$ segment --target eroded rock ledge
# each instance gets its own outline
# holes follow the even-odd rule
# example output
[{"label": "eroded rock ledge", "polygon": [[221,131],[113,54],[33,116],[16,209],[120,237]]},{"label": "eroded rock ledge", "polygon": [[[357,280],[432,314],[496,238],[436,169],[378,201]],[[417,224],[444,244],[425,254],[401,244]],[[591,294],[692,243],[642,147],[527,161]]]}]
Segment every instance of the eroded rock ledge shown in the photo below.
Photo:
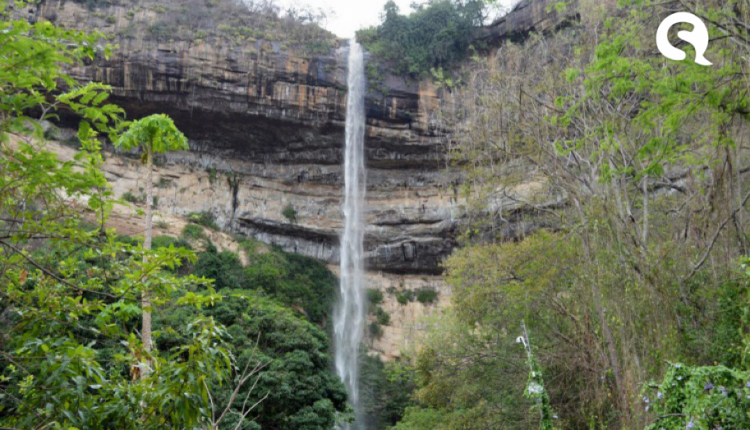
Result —
[{"label": "eroded rock ledge", "polygon": [[[129,11],[130,2],[122,0],[93,11],[73,1],[44,1],[35,13],[37,17],[54,16],[56,23],[71,28],[96,29],[110,35],[118,47],[112,57],[73,69],[73,75],[81,81],[100,81],[113,86],[113,101],[124,107],[132,119],[156,112],[168,112],[190,139],[191,153],[170,155],[166,163],[211,172],[212,183],[177,187],[165,203],[175,214],[207,210],[215,214],[221,226],[332,263],[338,262],[338,235],[341,225],[340,201],[343,182],[341,171],[345,119],[347,42],[341,41],[326,55],[307,57],[295,55],[278,42],[258,40],[245,43],[214,37],[191,41],[124,31],[134,21],[143,22],[158,19],[152,10]],[[437,130],[433,117],[448,93],[429,82],[419,82],[392,75],[383,76],[384,90],[368,94],[366,152],[368,171],[366,252],[368,269],[403,274],[440,274],[440,261],[454,249],[462,203],[455,192],[461,176],[444,168],[445,131]],[[548,0],[524,0],[509,16],[487,28],[481,37],[495,42],[506,37],[553,28],[566,18],[549,9]],[[287,205],[298,212],[298,221],[292,222],[281,215]],[[173,173],[176,181],[185,173],[178,168]],[[160,0],[170,5],[178,0]]]}]

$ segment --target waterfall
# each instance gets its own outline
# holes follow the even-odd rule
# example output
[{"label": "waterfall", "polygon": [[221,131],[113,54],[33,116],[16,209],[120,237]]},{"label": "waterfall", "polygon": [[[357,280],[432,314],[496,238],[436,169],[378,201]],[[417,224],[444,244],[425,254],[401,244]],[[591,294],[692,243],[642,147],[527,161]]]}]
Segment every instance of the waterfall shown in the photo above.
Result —
[{"label": "waterfall", "polygon": [[337,372],[346,386],[351,406],[354,410],[355,424],[342,426],[342,430],[363,429],[361,409],[359,405],[359,373],[358,356],[360,343],[363,336],[365,320],[365,303],[363,263],[363,240],[364,236],[363,213],[365,185],[364,148],[365,114],[364,104],[365,86],[363,53],[359,44],[352,38],[350,45],[348,64],[348,86],[346,120],[345,160],[344,165],[345,191],[343,208],[344,220],[344,229],[340,243],[340,295],[334,311],[335,351],[335,363]]}]

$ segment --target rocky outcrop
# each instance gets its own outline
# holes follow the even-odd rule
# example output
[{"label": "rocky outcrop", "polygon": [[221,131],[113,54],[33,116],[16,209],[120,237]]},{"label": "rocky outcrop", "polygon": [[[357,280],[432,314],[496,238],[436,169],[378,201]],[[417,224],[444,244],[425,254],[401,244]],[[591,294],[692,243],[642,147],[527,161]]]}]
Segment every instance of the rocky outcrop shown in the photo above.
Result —
[{"label": "rocky outcrop", "polygon": [[[142,1],[136,4],[128,0],[113,1],[93,11],[74,1],[52,0],[43,2],[36,12],[38,17],[54,17],[57,24],[82,29],[99,29],[117,45],[112,57],[73,69],[73,75],[82,81],[98,81],[112,85],[113,99],[134,118],[155,112],[167,112],[190,139],[191,154],[182,156],[183,163],[218,172],[222,186],[231,177],[231,189],[220,199],[209,199],[200,204],[180,203],[183,212],[196,209],[213,211],[224,228],[249,234],[268,242],[331,262],[338,261],[337,241],[341,220],[339,200],[343,181],[341,171],[345,119],[347,42],[338,40],[327,55],[304,56],[284,47],[284,43],[259,40],[238,40],[209,34],[188,40],[150,33],[150,23],[159,20],[158,7],[180,5],[176,0]],[[418,82],[389,74],[382,78],[383,91],[369,93],[367,100],[366,162],[368,169],[367,215],[368,227],[366,242],[369,268],[399,273],[439,273],[441,260],[453,249],[460,204],[454,189],[460,178],[444,167],[444,136],[432,119],[447,94],[429,82]],[[549,0],[524,0],[507,16],[488,28],[482,37],[495,39],[558,25],[563,15],[550,10]],[[281,215],[288,205],[299,214],[294,223]]]},{"label": "rocky outcrop", "polygon": [[[338,235],[341,225],[340,200],[343,181],[341,170],[345,115],[347,42],[339,42],[328,55],[305,58],[284,50],[278,42],[257,41],[243,45],[218,37],[195,41],[157,39],[146,34],[134,35],[121,30],[133,21],[152,19],[147,8],[128,16],[129,3],[125,0],[94,13],[76,2],[47,1],[38,9],[39,16],[54,16],[57,24],[79,28],[99,28],[117,44],[113,57],[75,68],[72,74],[81,81],[98,81],[112,85],[113,101],[124,107],[132,119],[155,112],[167,112],[190,139],[191,153],[173,156],[194,169],[212,170],[218,178],[212,187],[223,190],[220,197],[191,186],[174,195],[174,211],[208,210],[214,213],[222,226],[330,262],[338,261]],[[452,188],[457,176],[444,170],[441,140],[430,124],[430,113],[437,107],[441,93],[430,84],[408,82],[400,77],[388,76],[388,95],[368,97],[368,122],[366,144],[368,196],[367,264],[370,269],[404,273],[439,273],[441,260],[452,249],[459,203]],[[299,214],[293,223],[281,215],[287,205]]]},{"label": "rocky outcrop", "polygon": [[[158,18],[158,5],[165,4],[180,8],[179,0],[141,0],[135,10],[133,0],[114,0],[93,11],[71,0],[46,0],[34,11],[36,18],[54,18],[56,23],[71,28],[101,30],[117,45],[112,57],[74,68],[72,74],[81,81],[100,81],[112,86],[112,101],[124,107],[132,119],[159,111],[171,115],[190,140],[191,152],[169,154],[158,159],[158,211],[164,216],[180,216],[191,212],[210,211],[224,229],[250,235],[262,241],[329,262],[333,268],[338,261],[338,235],[342,228],[342,168],[346,96],[347,42],[337,41],[326,55],[298,55],[279,42],[219,37],[211,34],[190,39],[151,34],[143,29]],[[442,104],[450,105],[451,94],[435,85],[386,74],[378,91],[371,91],[367,98],[366,163],[368,167],[365,247],[369,287],[385,292],[384,308],[392,317],[381,338],[372,340],[372,348],[389,359],[412,347],[422,327],[419,318],[441,310],[451,292],[440,277],[442,260],[455,248],[462,205],[457,190],[461,177],[445,167],[446,132],[438,127],[434,117]],[[501,39],[551,29],[562,23],[567,16],[549,9],[549,0],[524,0],[507,16],[486,29],[479,37],[494,44]],[[136,158],[123,154],[109,157],[105,168],[117,195],[142,193],[141,167]],[[435,304],[398,303],[394,297],[400,291],[428,287],[440,292]],[[521,222],[507,227],[509,236],[529,228]]]},{"label": "rocky outcrop", "polygon": [[563,26],[571,20],[577,18],[578,14],[576,6],[577,0],[562,2],[558,0],[521,0],[512,8],[511,12],[497,20],[482,31],[478,38],[495,45],[505,40],[522,40],[531,32],[547,33]]}]

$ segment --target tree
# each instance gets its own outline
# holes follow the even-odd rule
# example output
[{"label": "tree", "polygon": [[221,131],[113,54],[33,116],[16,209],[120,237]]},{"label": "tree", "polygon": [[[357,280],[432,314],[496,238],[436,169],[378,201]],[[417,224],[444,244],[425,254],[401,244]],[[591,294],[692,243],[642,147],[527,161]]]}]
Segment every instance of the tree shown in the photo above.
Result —
[{"label": "tree", "polygon": [[[194,428],[208,422],[205,378],[222,381],[230,375],[231,359],[223,345],[225,330],[208,317],[192,321],[184,329],[189,333],[185,343],[172,347],[166,355],[152,356],[145,352],[133,329],[141,311],[136,300],[146,290],[158,301],[175,296],[180,306],[199,306],[219,300],[212,292],[182,296],[187,289],[210,282],[192,276],[176,277],[171,270],[193,257],[189,251],[171,246],[149,251],[138,243],[123,243],[104,227],[114,202],[104,174],[101,170],[100,133],[115,138],[122,123],[122,108],[106,103],[109,87],[97,83],[79,85],[63,68],[108,52],[110,47],[101,45],[99,35],[61,29],[48,22],[31,23],[13,18],[5,0],[0,2],[0,133],[0,325],[0,428],[41,428],[133,429]],[[70,160],[63,160],[46,146],[43,121],[53,119],[62,110],[81,118],[78,134],[82,149]],[[155,365],[149,377],[133,378],[144,355]],[[96,229],[84,220],[95,219]]]},{"label": "tree", "polygon": [[[346,392],[342,382],[331,370],[332,362],[329,352],[329,339],[325,332],[308,321],[305,317],[257,291],[226,288],[218,292],[227,299],[202,309],[182,307],[157,315],[160,326],[170,327],[166,330],[160,330],[155,340],[161,348],[170,349],[187,341],[189,334],[184,328],[187,322],[201,317],[214,319],[225,326],[230,337],[228,350],[235,357],[238,368],[258,369],[256,383],[241,387],[236,394],[242,401],[232,406],[230,415],[224,422],[231,428],[253,429],[262,428],[282,428],[292,430],[328,430],[333,427],[339,414],[346,411]],[[223,386],[217,381],[209,381],[215,404],[226,404],[233,394],[232,388]],[[243,403],[252,405],[263,399],[256,411],[258,416],[243,418],[240,409]]]},{"label": "tree", "polygon": [[[125,150],[131,150],[139,148],[143,150],[143,161],[146,166],[146,205],[144,250],[151,250],[153,215],[153,155],[175,150],[189,150],[187,138],[176,128],[171,118],[163,114],[154,114],[136,121],[130,125],[128,130],[117,140],[116,146]],[[152,348],[152,337],[151,304],[148,291],[144,291],[142,299],[143,312],[142,321],[142,338],[145,351],[150,352]]]},{"label": "tree", "polygon": [[[606,10],[608,2],[570,1],[582,21],[548,35],[531,34],[521,43],[505,43],[495,55],[467,67],[471,74],[466,86],[440,113],[443,128],[457,130],[448,143],[454,164],[465,172],[463,190],[470,219],[462,248],[447,261],[448,277],[454,288],[452,313],[429,330],[427,345],[416,361],[422,375],[417,395],[420,407],[407,412],[404,423],[430,423],[434,417],[442,428],[461,428],[473,415],[511,426],[518,421],[518,401],[513,394],[523,390],[517,357],[510,351],[508,329],[523,317],[534,335],[535,357],[543,370],[551,402],[563,428],[644,428],[652,419],[641,403],[641,384],[669,372],[667,359],[700,367],[733,355],[721,351],[738,350],[739,319],[737,306],[722,305],[733,293],[737,259],[748,252],[748,108],[747,20],[750,3],[743,1],[667,2],[632,0]],[[712,36],[708,56],[714,67],[666,60],[654,47],[653,33],[663,18],[685,7],[705,19]],[[716,344],[715,333],[732,333],[723,337],[735,343]],[[490,424],[477,419],[469,428]]]},{"label": "tree", "polygon": [[423,4],[414,6],[411,15],[401,15],[397,5],[392,0],[385,4],[381,17],[382,21],[379,26],[357,31],[357,38],[374,56],[392,65],[397,73],[419,77],[427,76],[431,70],[450,69],[469,56],[475,32],[483,24],[484,18],[483,13],[485,2],[477,0],[431,0]]}]

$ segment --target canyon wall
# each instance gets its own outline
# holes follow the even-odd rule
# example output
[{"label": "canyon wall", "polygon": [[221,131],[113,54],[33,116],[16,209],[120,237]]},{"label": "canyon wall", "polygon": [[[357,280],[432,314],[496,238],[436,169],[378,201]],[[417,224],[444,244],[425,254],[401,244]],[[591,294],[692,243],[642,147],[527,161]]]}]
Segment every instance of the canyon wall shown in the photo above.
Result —
[{"label": "canyon wall", "polygon": [[[347,41],[336,40],[326,54],[304,55],[278,41],[222,37],[211,32],[187,39],[151,31],[166,7],[173,14],[181,8],[178,0],[142,1],[119,0],[89,8],[70,0],[47,0],[32,12],[36,19],[50,19],[65,27],[101,31],[117,46],[112,57],[74,68],[73,75],[81,81],[100,81],[112,86],[112,101],[124,107],[131,119],[160,111],[171,115],[190,140],[191,152],[165,155],[160,161],[159,211],[178,216],[197,211],[211,211],[223,229],[249,235],[265,242],[323,260],[334,266],[338,260],[338,235],[341,230],[342,166],[346,96]],[[368,168],[365,247],[370,286],[386,292],[383,306],[391,315],[391,323],[372,347],[388,358],[397,358],[401,352],[412,347],[420,327],[420,318],[444,307],[451,293],[441,278],[441,261],[454,249],[461,219],[460,174],[446,167],[444,144],[449,141],[449,131],[441,129],[436,118],[439,106],[450,106],[451,92],[428,81],[419,82],[386,73],[367,97],[366,163]],[[531,31],[548,31],[564,22],[566,15],[556,13],[548,0],[524,0],[504,19],[484,29],[479,36],[492,46],[505,38],[518,38]],[[127,154],[116,154],[106,165],[117,194],[140,193],[140,165]],[[427,287],[440,291],[436,303],[396,303],[394,292]]]}]

